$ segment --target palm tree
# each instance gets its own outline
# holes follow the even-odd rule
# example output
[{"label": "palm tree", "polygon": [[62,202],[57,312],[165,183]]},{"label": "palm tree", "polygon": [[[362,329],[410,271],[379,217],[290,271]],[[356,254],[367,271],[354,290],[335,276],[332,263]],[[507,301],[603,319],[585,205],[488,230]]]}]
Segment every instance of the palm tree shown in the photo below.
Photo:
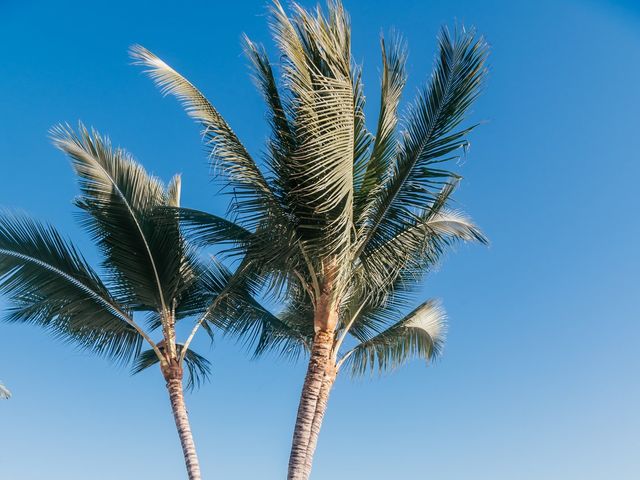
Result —
[{"label": "palm tree", "polygon": [[[54,227],[40,223],[24,216],[5,212],[0,215],[0,293],[5,293],[12,305],[5,320],[40,325],[57,337],[62,337],[98,354],[122,362],[132,362],[135,373],[157,363],[164,378],[190,479],[201,479],[200,469],[183,394],[183,376],[187,388],[194,388],[209,375],[209,363],[189,347],[199,326],[210,332],[218,317],[231,313],[233,295],[222,295],[233,283],[228,271],[219,263],[203,264],[181,234],[177,217],[169,209],[180,205],[181,176],[176,176],[166,185],[146,172],[125,150],[112,147],[109,140],[81,125],[77,133],[64,125],[52,129],[53,143],[70,158],[82,191],[74,203],[82,210],[81,226],[90,233],[102,256],[102,279],[75,247],[63,238]],[[179,342],[176,335],[176,322],[194,320],[193,330],[184,342]]]},{"label": "palm tree", "polygon": [[0,384],[0,399],[8,399],[11,397],[11,393],[1,382]]},{"label": "palm tree", "polygon": [[[310,356],[294,429],[288,479],[308,479],[318,435],[336,374],[346,368],[356,375],[375,370],[387,371],[415,357],[430,361],[442,350],[445,314],[437,301],[427,300],[403,318],[419,280],[436,266],[449,247],[460,241],[487,241],[467,216],[451,207],[452,196],[461,178],[448,168],[468,146],[467,136],[474,126],[461,126],[484,81],[488,49],[484,40],[468,29],[441,30],[434,71],[400,122],[399,105],[405,81],[406,48],[398,37],[382,42],[382,74],[380,104],[375,135],[367,130],[364,114],[365,101],[360,69],[351,56],[349,19],[340,2],[329,2],[327,16],[319,8],[312,13],[294,4],[290,17],[277,1],[272,8],[271,28],[281,61],[278,80],[264,48],[246,39],[245,44],[257,84],[266,101],[271,131],[262,170],[217,110],[195,86],[151,52],[139,46],[132,47],[132,57],[147,70],[164,94],[174,94],[183,104],[188,114],[202,125],[211,156],[232,193],[230,209],[236,223],[207,213],[184,209],[180,215],[193,240],[205,244],[231,242],[233,254],[242,253],[244,267],[273,294],[286,299],[286,306],[277,318],[265,316],[260,323],[256,354],[275,349],[293,357],[306,350]],[[242,334],[249,327],[237,322]]]}]

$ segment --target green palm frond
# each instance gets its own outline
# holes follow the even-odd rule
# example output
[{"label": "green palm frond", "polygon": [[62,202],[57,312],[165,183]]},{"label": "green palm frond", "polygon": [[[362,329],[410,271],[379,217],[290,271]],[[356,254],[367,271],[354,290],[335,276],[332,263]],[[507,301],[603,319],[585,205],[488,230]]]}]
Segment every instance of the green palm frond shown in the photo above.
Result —
[{"label": "green palm frond", "polygon": [[188,276],[184,244],[178,222],[170,217],[163,219],[157,217],[158,207],[163,207],[176,202],[179,192],[177,179],[172,182],[170,199],[164,185],[156,178],[151,176],[124,150],[112,147],[109,140],[101,136],[95,131],[90,132],[81,124],[78,133],[73,132],[69,127],[59,126],[52,130],[52,137],[55,145],[70,157],[73,166],[78,176],[81,194],[76,203],[85,213],[82,224],[96,240],[104,255],[104,266],[112,277],[119,298],[138,309],[151,310],[160,306],[161,311],[168,311],[172,301],[185,286],[185,275]]},{"label": "green palm frond", "polygon": [[375,205],[365,220],[365,226],[361,235],[360,252],[370,243],[384,242],[409,220],[433,203],[441,187],[455,180],[459,175],[435,166],[459,157],[456,153],[468,145],[467,135],[473,127],[456,129],[464,119],[469,108],[480,92],[486,73],[485,63],[487,58],[488,50],[486,42],[473,31],[463,29],[451,35],[447,29],[442,29],[439,41],[439,54],[431,80],[415,102],[406,121],[407,129],[403,133],[396,161],[387,181],[377,196]]},{"label": "green palm frond", "polygon": [[374,140],[373,137],[366,127],[365,111],[364,113],[366,100],[362,78],[362,68],[359,66],[353,68],[353,82],[354,124],[354,142],[353,165],[353,187],[354,197],[353,201],[354,221],[357,219],[357,215],[359,211],[359,195],[367,178],[367,172],[370,166],[371,146]]},{"label": "green palm frond", "polygon": [[279,315],[275,315],[257,299],[260,290],[263,290],[264,284],[268,279],[262,278],[252,269],[248,267],[246,276],[238,275],[237,271],[232,275],[229,271],[226,276],[227,289],[225,295],[225,300],[212,314],[212,323],[222,328],[225,334],[237,337],[245,347],[254,349],[254,355],[259,356],[266,352],[277,349],[276,345],[282,346],[282,354],[286,356],[296,356],[308,347],[307,338],[295,322],[291,322]]},{"label": "green palm frond", "polygon": [[383,39],[381,40],[382,50],[382,77],[380,107],[376,132],[372,151],[361,183],[357,191],[354,209],[357,222],[359,227],[363,218],[370,214],[369,209],[374,206],[377,190],[381,188],[395,158],[398,149],[397,140],[398,109],[401,97],[406,81],[405,65],[406,61],[406,47],[401,39],[396,37],[387,45]]},{"label": "green palm frond", "polygon": [[173,95],[182,103],[187,113],[204,127],[203,134],[210,148],[212,160],[218,163],[227,176],[233,189],[234,201],[233,211],[242,214],[245,220],[252,218],[251,225],[255,226],[264,216],[279,211],[279,207],[269,185],[258,167],[236,135],[221,115],[197,88],[171,67],[147,49],[139,45],[135,45],[129,51],[136,64],[146,67],[146,72],[156,84],[163,95]]},{"label": "green palm frond", "polygon": [[[266,166],[271,174],[269,179],[272,190],[277,198],[282,210],[282,216],[286,219],[292,230],[288,235],[295,235],[295,230],[300,222],[296,217],[295,197],[292,191],[292,186],[296,184],[288,161],[291,155],[296,151],[298,143],[295,128],[295,107],[286,97],[287,92],[285,88],[280,88],[275,78],[273,69],[263,46],[252,42],[246,35],[244,41],[246,54],[251,62],[255,81],[267,105],[267,115],[271,128],[271,137],[268,142],[268,149],[266,155]],[[286,95],[280,94],[282,89]]]},{"label": "green palm frond", "polygon": [[11,393],[7,387],[5,387],[1,382],[0,384],[0,399],[8,399],[11,397]]},{"label": "green palm frond", "polygon": [[[197,245],[203,246],[224,244],[241,245],[247,244],[251,240],[254,235],[251,231],[231,221],[219,216],[198,210],[185,208],[173,209],[174,214],[181,224],[190,241]],[[169,214],[172,212],[161,212],[162,215]]]},{"label": "green palm frond", "polygon": [[[189,318],[196,318],[204,313],[215,299],[224,291],[231,276],[227,268],[218,261],[215,257],[211,257],[209,262],[205,262],[190,254],[190,274],[192,278],[188,285],[174,301],[173,317],[177,321]],[[204,326],[207,333],[213,336],[212,327],[222,328],[230,322],[229,313],[225,309],[226,302],[224,302],[208,316]],[[152,330],[160,328],[163,324],[163,318],[160,311],[151,311],[146,314],[147,325]]]},{"label": "green palm frond", "polygon": [[314,334],[312,318],[309,318],[309,310],[305,311],[294,308],[288,308],[276,316],[266,313],[264,315],[260,333],[255,347],[254,356],[260,356],[268,352],[277,352],[283,357],[293,360],[295,360],[311,349]]},{"label": "green palm frond", "polygon": [[326,19],[319,10],[315,17],[297,6],[292,20],[284,14],[280,5],[276,3],[274,11],[272,28],[276,42],[280,49],[283,67],[283,80],[292,99],[296,149],[287,161],[291,184],[288,191],[295,197],[296,217],[300,222],[298,229],[304,244],[312,256],[320,254],[344,253],[349,243],[352,220],[356,107],[354,100],[354,75],[352,69],[348,17],[340,5],[336,7]]},{"label": "green palm frond", "polygon": [[4,212],[0,217],[0,293],[5,294],[10,303],[8,321],[33,323],[43,326],[55,335],[98,353],[117,360],[125,361],[138,352],[143,339],[126,309],[117,303],[100,279],[74,247],[66,242],[53,227],[43,225],[30,219]]},{"label": "green palm frond", "polygon": [[293,360],[308,352],[313,342],[314,333],[313,322],[313,314],[309,295],[299,282],[290,279],[286,288],[287,304],[280,312],[274,314],[255,299],[255,294],[249,301],[245,300],[239,305],[244,315],[236,315],[244,321],[239,323],[234,321],[235,325],[240,325],[244,330],[240,331],[233,326],[225,331],[234,335],[241,335],[246,346],[252,348],[255,358],[268,353],[277,352],[284,357]]},{"label": "green palm frond", "polygon": [[445,209],[425,219],[417,219],[414,226],[362,257],[362,263],[354,268],[351,284],[355,292],[350,300],[351,304],[346,310],[346,318],[350,319],[353,311],[359,311],[359,315],[351,323],[350,334],[362,342],[373,329],[378,329],[400,313],[404,309],[406,304],[413,300],[417,285],[424,276],[438,267],[444,253],[458,242],[479,241],[486,244],[486,239],[470,219],[460,212]]},{"label": "green palm frond", "polygon": [[[191,349],[188,349],[184,357],[184,366],[187,370],[186,389],[192,391],[197,389],[210,379],[211,371],[211,364],[208,360]],[[145,350],[139,354],[132,368],[132,374],[137,374],[150,367],[159,363],[158,357],[153,350]],[[179,355],[182,351],[183,345],[178,344],[177,348]]]},{"label": "green palm frond", "polygon": [[[385,303],[389,295],[397,292],[406,283],[415,283],[436,267],[445,252],[456,243],[476,241],[486,244],[487,239],[473,222],[461,212],[448,208],[447,204],[457,184],[451,182],[442,189],[433,203],[419,215],[409,219],[391,236],[382,241],[368,244],[354,265],[352,272],[351,286],[357,293],[354,298],[359,302],[365,297],[369,298],[368,303],[375,305]],[[357,327],[366,320],[362,318],[353,326]]]},{"label": "green palm frond", "polygon": [[268,107],[268,116],[274,136],[272,146],[276,158],[284,158],[295,150],[295,135],[288,115],[292,114],[289,105],[283,101],[270,61],[263,46],[252,42],[246,35],[244,41],[246,54],[253,67],[255,81]]},{"label": "green palm frond", "polygon": [[443,347],[446,328],[446,314],[438,302],[430,300],[421,305],[404,318],[375,336],[361,343],[345,354],[342,361],[349,364],[353,375],[356,376],[375,371],[384,372],[394,369],[413,358],[421,358],[427,361],[432,360],[441,353]]},{"label": "green palm frond", "polygon": [[[364,280],[373,288],[387,289],[397,276],[401,274],[406,270],[416,270],[422,275],[436,267],[445,250],[457,242],[465,242],[476,241],[487,244],[486,238],[474,223],[461,212],[452,210],[444,210],[428,218],[417,218],[402,231],[362,256],[362,262],[360,266]],[[359,273],[356,266],[355,275]]]}]

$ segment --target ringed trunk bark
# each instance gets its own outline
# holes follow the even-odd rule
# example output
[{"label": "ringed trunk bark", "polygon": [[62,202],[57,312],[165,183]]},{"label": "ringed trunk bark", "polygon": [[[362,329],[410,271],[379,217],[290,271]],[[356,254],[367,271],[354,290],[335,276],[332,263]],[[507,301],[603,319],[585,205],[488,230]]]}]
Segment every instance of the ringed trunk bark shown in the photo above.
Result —
[{"label": "ringed trunk bark", "polygon": [[309,442],[312,435],[313,425],[328,367],[332,361],[331,351],[333,346],[334,331],[320,330],[316,332],[306,375],[302,390],[294,431],[287,480],[307,480],[309,475],[306,467]]},{"label": "ringed trunk bark", "polygon": [[182,369],[179,367],[168,367],[166,372],[164,372],[171,405],[174,418],[181,444],[184,457],[189,480],[201,480],[200,468],[184,399],[182,377]]},{"label": "ringed trunk bark", "polygon": [[305,463],[304,478],[309,478],[311,473],[314,455],[316,448],[320,431],[325,413],[327,408],[329,396],[335,381],[337,373],[335,366],[330,366],[327,371],[319,394],[313,421],[307,447],[307,451]]}]

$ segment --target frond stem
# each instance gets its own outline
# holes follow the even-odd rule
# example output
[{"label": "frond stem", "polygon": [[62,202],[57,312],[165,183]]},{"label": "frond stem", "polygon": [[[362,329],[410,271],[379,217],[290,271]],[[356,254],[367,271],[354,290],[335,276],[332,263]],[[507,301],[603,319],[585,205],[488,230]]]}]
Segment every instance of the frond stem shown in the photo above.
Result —
[{"label": "frond stem", "polygon": [[154,351],[162,363],[164,358],[157,346],[140,326],[127,314],[118,306],[114,304],[76,278],[57,268],[37,258],[6,249],[0,249],[0,255],[5,255],[35,264],[52,272],[88,294],[92,298],[104,306],[113,314],[132,327],[144,338]]}]

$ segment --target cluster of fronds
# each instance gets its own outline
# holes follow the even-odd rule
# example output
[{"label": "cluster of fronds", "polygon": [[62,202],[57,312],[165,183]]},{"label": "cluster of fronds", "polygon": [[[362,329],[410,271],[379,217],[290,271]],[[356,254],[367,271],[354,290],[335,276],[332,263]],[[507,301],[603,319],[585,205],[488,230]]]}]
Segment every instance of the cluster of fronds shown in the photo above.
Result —
[{"label": "cluster of fronds", "polygon": [[234,322],[233,330],[254,333],[259,354],[272,348],[293,356],[308,348],[313,337],[313,311],[328,273],[340,304],[339,338],[348,332],[361,343],[342,357],[357,374],[374,367],[384,369],[398,365],[413,355],[431,360],[442,348],[444,312],[430,300],[402,319],[397,317],[408,305],[415,282],[437,265],[445,251],[459,241],[487,241],[469,218],[449,205],[461,177],[449,167],[466,150],[471,126],[461,126],[480,90],[486,73],[487,44],[471,30],[441,30],[433,74],[402,117],[399,111],[405,80],[406,47],[398,37],[382,43],[382,82],[376,132],[368,132],[364,117],[365,99],[360,70],[351,56],[349,18],[340,3],[330,2],[326,16],[319,7],[314,13],[295,5],[289,17],[277,1],[272,9],[271,28],[280,59],[277,72],[263,47],[246,38],[245,45],[257,84],[267,105],[271,134],[261,168],[216,109],[196,87],[158,57],[139,45],[131,49],[132,56],[156,82],[163,94],[176,96],[195,120],[201,124],[212,161],[233,193],[231,209],[234,221],[203,212],[183,209],[180,214],[186,233],[203,245],[225,243],[231,245],[229,252],[242,255],[246,275],[287,300],[287,306],[279,315],[256,315],[246,320],[259,323]]}]

